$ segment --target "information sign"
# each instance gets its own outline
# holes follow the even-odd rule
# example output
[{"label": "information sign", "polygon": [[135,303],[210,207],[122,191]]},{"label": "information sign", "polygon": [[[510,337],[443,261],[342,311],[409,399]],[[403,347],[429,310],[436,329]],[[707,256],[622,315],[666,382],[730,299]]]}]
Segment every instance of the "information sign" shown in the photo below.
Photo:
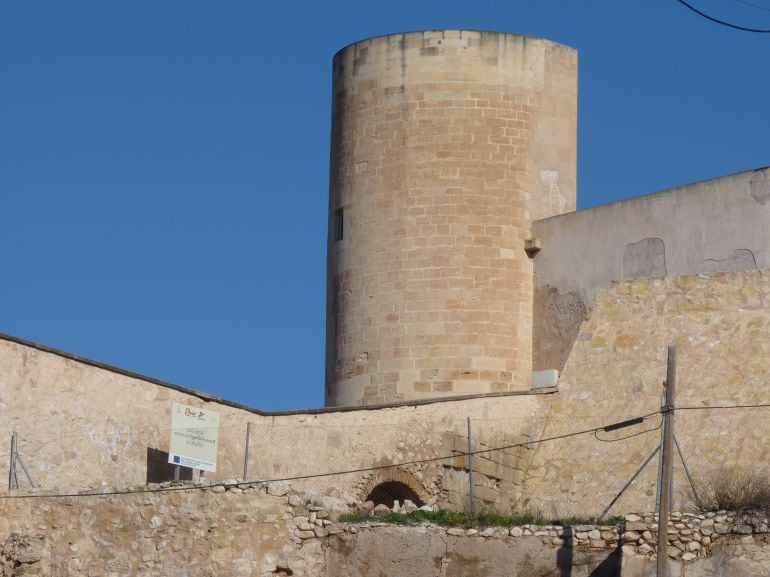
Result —
[{"label": "information sign", "polygon": [[216,472],[219,429],[219,414],[212,411],[178,403],[172,403],[171,434],[169,457],[169,463],[176,465],[212,472]]}]

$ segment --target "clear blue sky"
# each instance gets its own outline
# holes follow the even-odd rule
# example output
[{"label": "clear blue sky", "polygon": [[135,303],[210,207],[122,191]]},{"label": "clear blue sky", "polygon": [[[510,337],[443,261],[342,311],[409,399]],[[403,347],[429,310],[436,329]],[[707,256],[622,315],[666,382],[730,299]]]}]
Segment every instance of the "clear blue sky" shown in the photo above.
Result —
[{"label": "clear blue sky", "polygon": [[[480,0],[350,2],[135,0],[131,2],[3,0],[0,7],[0,331],[264,409],[304,408],[323,404],[326,227],[331,58],[342,46],[370,36],[409,30],[447,28],[489,29],[539,36],[576,47],[579,52],[579,204],[583,207],[770,164],[770,36],[737,32],[706,21],[673,0],[611,1],[540,0],[499,2]],[[692,0],[698,7],[745,25],[770,29],[770,1]]]}]

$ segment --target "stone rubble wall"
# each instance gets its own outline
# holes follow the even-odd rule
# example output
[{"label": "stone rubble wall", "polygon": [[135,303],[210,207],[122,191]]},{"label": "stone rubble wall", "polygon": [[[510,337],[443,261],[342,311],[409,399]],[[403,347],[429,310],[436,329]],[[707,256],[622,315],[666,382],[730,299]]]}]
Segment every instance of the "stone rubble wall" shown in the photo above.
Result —
[{"label": "stone rubble wall", "polygon": [[[770,274],[766,271],[737,271],[720,274],[623,280],[600,293],[588,319],[582,325],[572,352],[558,383],[559,392],[553,399],[543,439],[601,426],[652,413],[644,423],[608,433],[587,434],[537,444],[525,483],[524,499],[547,516],[598,515],[613,499],[660,442],[659,411],[666,372],[667,345],[677,344],[677,407],[733,406],[767,403],[770,399]],[[728,475],[733,468],[765,472],[770,456],[768,408],[726,410],[682,410],[675,412],[675,433],[696,484],[716,473]],[[612,509],[610,514],[655,509],[657,458],[653,459]],[[674,508],[690,511],[694,499],[680,460],[674,456]]]},{"label": "stone rubble wall", "polygon": [[[699,558],[710,557],[715,549],[730,541],[734,542],[736,536],[740,537],[738,542],[744,545],[751,543],[767,543],[769,534],[767,517],[763,515],[742,515],[720,511],[703,514],[681,513],[676,512],[672,513],[667,525],[668,555],[671,559],[678,559],[685,562],[690,562]],[[644,515],[629,514],[625,516],[625,529],[622,534],[623,552],[626,556],[645,556],[651,559],[656,557],[658,527],[657,515],[650,514]],[[764,553],[760,556],[749,555],[750,559],[763,561],[767,558]],[[746,541],[742,536],[750,536]],[[746,548],[747,553],[752,548]]]},{"label": "stone rubble wall", "polygon": [[[294,488],[288,482],[250,483],[231,480],[226,484],[165,483],[149,492],[57,498],[36,496],[0,500],[0,576],[5,577],[39,576],[76,577],[119,577],[127,575],[174,577],[212,577],[222,575],[321,577],[374,577],[483,575],[490,577],[521,575],[588,577],[646,577],[654,573],[657,524],[654,515],[627,515],[624,525],[524,525],[519,527],[445,528],[430,525],[396,526],[378,521],[375,514],[367,524],[340,523],[340,513],[366,507]],[[767,517],[736,515],[721,511],[702,515],[673,513],[668,528],[670,565],[690,577],[761,577],[770,574],[770,537]]]},{"label": "stone rubble wall", "polygon": [[176,577],[212,577],[222,575],[297,576],[324,575],[324,557],[320,542],[303,541],[295,521],[299,513],[310,511],[318,518],[328,517],[321,506],[315,505],[312,496],[289,492],[288,484],[237,483],[231,486],[164,486],[162,491],[107,495],[92,495],[62,498],[40,497],[0,499],[0,541],[2,548],[0,576],[12,577],[32,575],[66,577],[96,576],[113,577],[129,575]]},{"label": "stone rubble wall", "polygon": [[[539,525],[529,524],[509,528],[492,527],[463,529],[455,528],[444,529],[447,535],[457,537],[476,537],[506,539],[510,537],[514,539],[536,537],[545,547],[569,548],[575,552],[619,551],[623,559],[654,561],[657,557],[658,522],[655,514],[628,514],[621,525]],[[701,559],[711,558],[715,553],[723,553],[726,547],[733,551],[735,558],[740,561],[764,562],[770,559],[770,531],[768,527],[768,519],[765,515],[739,514],[720,511],[701,514],[672,512],[667,526],[668,558],[690,565]],[[389,526],[375,521],[366,527],[371,528]],[[354,527],[345,527],[348,532]]]},{"label": "stone rubble wall", "polygon": [[[562,544],[561,539],[545,536],[548,531],[532,528],[521,529],[512,536],[509,530],[504,528],[466,529],[425,526],[403,527],[374,523],[350,528],[330,542],[327,567],[346,577],[365,577],[440,576],[463,577],[467,576],[506,577],[517,575],[532,577],[557,577],[564,574],[573,577],[617,577],[622,559],[614,548],[569,547]],[[543,536],[535,536],[535,531]]]}]

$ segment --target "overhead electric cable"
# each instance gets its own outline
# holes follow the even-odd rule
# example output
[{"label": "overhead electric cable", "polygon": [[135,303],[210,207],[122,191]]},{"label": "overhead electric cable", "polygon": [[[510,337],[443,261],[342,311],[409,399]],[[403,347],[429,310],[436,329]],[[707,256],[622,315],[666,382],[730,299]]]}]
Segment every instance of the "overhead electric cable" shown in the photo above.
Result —
[{"label": "overhead electric cable", "polygon": [[[658,430],[661,428],[663,421],[662,417],[657,426],[647,429],[640,431],[621,437],[612,439],[608,439],[602,438],[598,436],[598,431],[594,431],[594,437],[599,441],[608,443],[621,441],[645,434],[646,433]],[[605,427],[602,431],[607,432],[614,429]]]},{"label": "overhead electric cable", "polygon": [[770,8],[744,0],[735,0],[736,2],[761,10],[765,11],[770,12]]},{"label": "overhead electric cable", "polygon": [[690,4],[684,0],[675,0],[697,14],[711,21],[721,25],[742,31],[757,33],[770,33],[770,29],[760,29],[741,26],[716,18],[705,13]]},{"label": "overhead electric cable", "polygon": [[748,404],[726,405],[713,405],[691,406],[677,406],[672,409],[676,411],[683,410],[691,410],[732,409],[762,408],[770,408],[770,402],[767,403]]},{"label": "overhead electric cable", "polygon": [[[440,461],[469,455],[470,453],[457,452],[450,455],[401,462],[388,465],[381,465],[329,472],[268,479],[244,480],[230,483],[224,482],[201,486],[191,485],[164,487],[155,488],[145,487],[138,489],[123,489],[78,493],[62,493],[16,494],[0,495],[0,500],[7,499],[85,497],[93,497],[141,493],[155,493],[173,491],[192,490],[217,486],[222,486],[226,487],[252,483],[290,481],[374,471],[394,468],[402,466],[421,464]],[[557,435],[550,437],[474,451],[473,455],[526,446],[593,433],[607,429],[615,430],[617,425],[628,426],[626,421]],[[660,411],[655,411],[631,420],[636,424],[660,413]]]},{"label": "overhead electric cable", "polygon": [[[154,488],[144,487],[137,489],[119,489],[107,491],[68,493],[37,493],[0,495],[0,499],[91,497],[144,493],[155,493],[192,490],[198,490],[202,488],[220,486],[227,487],[253,483],[300,480],[389,469],[409,465],[421,464],[440,461],[469,455],[468,452],[401,462],[388,465],[382,465],[345,470],[270,479],[245,480],[232,483],[223,482],[206,485],[186,485]],[[474,455],[538,444],[592,433],[598,441],[612,442],[621,441],[660,429],[660,424],[653,428],[637,432],[627,436],[615,439],[603,439],[597,436],[599,432],[608,432],[643,422],[651,417],[667,411],[747,409],[760,408],[770,408],[770,402],[750,404],[665,407],[633,419],[620,422],[562,434],[550,437],[474,451]]]}]

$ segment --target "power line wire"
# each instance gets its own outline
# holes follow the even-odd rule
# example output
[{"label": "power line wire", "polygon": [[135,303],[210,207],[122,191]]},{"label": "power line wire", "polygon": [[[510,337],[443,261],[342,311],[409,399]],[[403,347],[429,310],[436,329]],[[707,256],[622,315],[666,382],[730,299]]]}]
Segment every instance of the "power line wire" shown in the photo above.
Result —
[{"label": "power line wire", "polygon": [[[239,481],[234,483],[220,482],[203,486],[189,485],[153,488],[147,487],[86,493],[71,493],[0,495],[0,499],[92,497],[142,493],[156,493],[189,490],[197,490],[201,488],[218,486],[231,487],[246,484],[300,480],[390,469],[410,465],[422,464],[467,456],[469,452],[457,452],[450,455],[405,461],[388,465],[382,465],[329,472],[285,477],[266,480],[260,479]],[[603,442],[615,442],[638,436],[659,429],[660,425],[617,439],[602,439],[597,436],[600,431],[604,431],[614,424],[610,424],[534,440],[511,444],[475,451],[471,454],[475,455],[533,445],[592,433],[596,439]],[[730,405],[689,406],[665,407],[636,418],[643,421],[667,411],[706,410],[721,410],[763,408],[770,408],[770,402],[765,403]]]},{"label": "power line wire", "polygon": [[713,405],[691,406],[677,406],[673,408],[674,411],[685,410],[709,410],[736,409],[759,408],[766,408],[770,407],[770,402],[766,403],[749,404],[727,405]]},{"label": "power line wire", "polygon": [[735,0],[736,2],[761,10],[765,11],[770,12],[770,8],[744,0]]},{"label": "power line wire", "polygon": [[655,427],[648,429],[643,430],[632,434],[617,438],[611,439],[605,439],[598,436],[598,431],[594,431],[594,436],[598,441],[610,443],[612,442],[616,442],[632,438],[647,433],[658,430],[661,428],[663,421],[662,417],[659,423]]},{"label": "power line wire", "polygon": [[[51,498],[84,497],[92,497],[118,495],[138,493],[155,493],[186,490],[193,490],[208,487],[221,486],[226,487],[237,486],[245,484],[269,482],[292,481],[390,469],[410,465],[422,464],[467,456],[472,453],[464,452],[457,452],[450,455],[401,462],[388,465],[382,465],[322,473],[285,477],[266,480],[258,479],[247,481],[247,480],[231,483],[224,482],[201,486],[177,486],[153,488],[145,487],[134,489],[127,489],[104,491],[89,493],[20,494],[14,495],[0,495],[0,499]],[[471,452],[475,455],[538,444],[597,432],[612,425],[605,425],[544,438],[521,442]],[[660,411],[655,411],[637,418],[644,420],[660,413]]]},{"label": "power line wire", "polygon": [[724,26],[738,30],[743,31],[757,33],[770,33],[770,29],[760,29],[741,26],[716,18],[705,13],[695,7],[684,0],[675,0],[697,14],[711,21]]}]

